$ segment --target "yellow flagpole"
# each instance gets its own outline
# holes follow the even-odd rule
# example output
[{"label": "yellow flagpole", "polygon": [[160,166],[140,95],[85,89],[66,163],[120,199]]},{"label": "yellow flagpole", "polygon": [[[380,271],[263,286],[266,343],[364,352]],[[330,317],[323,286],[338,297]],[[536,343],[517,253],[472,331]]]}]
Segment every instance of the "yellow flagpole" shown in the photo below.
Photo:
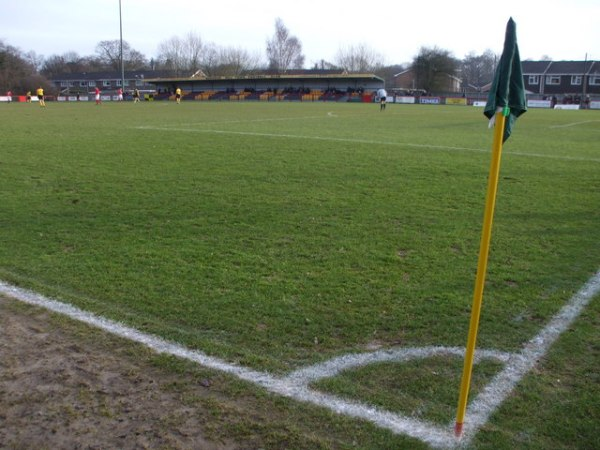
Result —
[{"label": "yellow flagpole", "polygon": [[461,436],[465,417],[473,364],[481,308],[485,281],[496,197],[499,174],[505,122],[505,114],[501,111],[497,111],[495,117],[495,123],[491,162],[489,175],[483,224],[475,285],[473,297],[473,302],[462,377],[455,428],[455,436]]}]

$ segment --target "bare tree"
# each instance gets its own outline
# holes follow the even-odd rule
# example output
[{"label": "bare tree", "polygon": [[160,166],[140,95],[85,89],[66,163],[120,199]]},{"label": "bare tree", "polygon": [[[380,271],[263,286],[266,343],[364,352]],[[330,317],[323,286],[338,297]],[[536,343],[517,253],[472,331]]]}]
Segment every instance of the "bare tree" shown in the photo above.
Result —
[{"label": "bare tree", "polygon": [[19,78],[28,75],[31,71],[31,67],[27,63],[20,55],[20,51],[15,47],[4,44],[4,42],[0,41],[0,88],[3,93],[10,89],[14,89],[15,88]]},{"label": "bare tree", "polygon": [[224,76],[240,76],[242,73],[256,70],[258,68],[260,61],[260,57],[257,55],[253,55],[244,49],[232,47],[222,47],[219,52],[219,75]]},{"label": "bare tree", "polygon": [[290,69],[298,69],[303,67],[305,58],[302,52],[302,45],[298,38],[290,35],[289,31],[283,22],[281,18],[277,18],[275,22],[275,33],[273,37],[267,41],[267,45],[266,52],[270,69],[283,73]]},{"label": "bare tree", "polygon": [[0,92],[4,92],[11,90],[16,93],[19,92],[23,93],[29,90],[33,90],[42,85],[48,92],[52,92],[52,86],[49,81],[37,73],[36,68],[26,55],[22,54],[21,50],[15,47],[6,44],[0,40]]},{"label": "bare tree", "polygon": [[130,49],[128,53],[126,53],[124,48],[124,64],[126,70],[137,70],[144,69],[148,67],[148,62],[144,54],[134,49]]},{"label": "bare tree", "polygon": [[44,60],[44,58],[42,55],[38,55],[34,50],[28,52],[23,55],[24,59],[30,64],[33,69],[37,72],[42,68]]},{"label": "bare tree", "polygon": [[373,49],[366,43],[361,43],[356,45],[352,45],[339,49],[336,55],[335,61],[336,65],[344,69],[349,72],[360,72],[364,73],[376,71],[383,66],[384,61],[384,57]]},{"label": "bare tree", "polygon": [[190,32],[182,38],[175,36],[160,44],[158,58],[160,67],[172,71],[174,76],[190,76],[200,70],[207,76],[238,76],[243,72],[256,69],[260,62],[260,57],[251,54],[242,48],[228,47],[220,47],[210,42],[203,42],[200,35]]},{"label": "bare tree", "polygon": [[[120,40],[106,40],[98,43],[96,47],[96,52],[100,61],[109,69],[117,71],[121,69],[121,45]],[[131,48],[129,44],[125,41],[123,41],[123,61],[124,65],[127,70],[136,70],[147,66],[147,62],[145,56],[140,52]]]},{"label": "bare tree", "polygon": [[220,49],[213,43],[207,43],[204,48],[200,64],[201,68],[205,75],[210,76],[219,76],[220,56]]},{"label": "bare tree", "polygon": [[158,59],[160,64],[167,70],[171,70],[175,76],[186,75],[191,75],[201,68],[204,53],[208,48],[204,45],[200,36],[196,33],[190,31],[183,37],[174,36],[167,40],[160,43],[158,49]]},{"label": "bare tree", "polygon": [[41,72],[48,77],[52,77],[57,74],[64,73],[70,73],[70,70],[68,66],[64,57],[60,55],[51,55],[45,59],[44,63],[41,69]]},{"label": "bare tree", "polygon": [[182,73],[187,70],[186,65],[182,39],[176,36],[174,36],[160,43],[158,47],[158,57],[159,65],[166,70],[172,71],[175,76],[178,76]]},{"label": "bare tree", "polygon": [[491,50],[486,50],[483,54],[477,55],[470,53],[463,59],[460,65],[460,69],[463,85],[463,89],[470,90],[481,91],[482,87],[493,80],[496,62],[498,58]]},{"label": "bare tree", "polygon": [[190,30],[183,40],[183,47],[184,57],[187,65],[186,69],[191,73],[196,72],[200,68],[201,64],[201,58],[204,47],[201,37],[196,33]]},{"label": "bare tree", "polygon": [[457,61],[448,50],[440,49],[436,47],[432,48],[422,47],[419,53],[414,59],[412,65],[415,75],[418,88],[424,89],[429,92],[446,88],[447,77],[456,75],[458,63]]},{"label": "bare tree", "polygon": [[327,61],[323,59],[320,60],[314,63],[313,70],[336,70],[340,69],[340,67],[333,63]]},{"label": "bare tree", "polygon": [[58,74],[89,72],[93,72],[107,69],[106,65],[97,57],[90,56],[86,57],[80,57],[78,53],[71,51],[60,55],[52,55],[46,58],[41,68],[41,73],[49,77],[52,77]]},{"label": "bare tree", "polygon": [[229,47],[219,47],[213,43],[209,43],[205,47],[200,67],[204,74],[210,77],[221,76],[229,76],[233,77],[243,75],[241,74],[257,70],[260,65],[260,56],[256,54],[252,54],[243,48]]}]

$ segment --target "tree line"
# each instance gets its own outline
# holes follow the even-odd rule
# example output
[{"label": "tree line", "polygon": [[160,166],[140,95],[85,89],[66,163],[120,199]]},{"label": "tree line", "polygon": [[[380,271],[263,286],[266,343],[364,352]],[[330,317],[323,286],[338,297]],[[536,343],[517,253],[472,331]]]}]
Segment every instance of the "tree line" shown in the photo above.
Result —
[{"label": "tree line", "polygon": [[[274,35],[266,41],[266,65],[260,53],[252,53],[241,47],[223,47],[211,42],[204,41],[198,33],[191,31],[182,36],[174,36],[161,42],[156,56],[149,59],[126,42],[122,42],[123,64],[125,71],[158,70],[164,71],[175,77],[187,77],[200,72],[209,77],[222,76],[233,77],[267,70],[282,73],[292,70],[305,68],[305,60],[300,39],[292,35],[281,19],[276,18]],[[411,63],[386,65],[382,55],[365,43],[340,47],[332,61],[320,60],[311,69],[335,69],[358,73],[373,73],[383,78],[389,87],[394,75],[409,68],[414,70],[419,85],[415,87],[432,93],[444,86],[444,77],[455,76],[462,79],[464,89],[468,91],[478,90],[492,79],[497,56],[489,50],[480,55],[470,54],[461,60],[454,57],[450,51],[438,48],[422,47]],[[121,70],[121,42],[117,40],[108,40],[97,43],[94,55],[82,56],[75,52],[70,51],[60,55],[56,54],[45,58],[32,51],[26,53],[0,40],[0,90],[22,92],[35,89],[39,84],[51,90],[50,79],[62,74]]]}]

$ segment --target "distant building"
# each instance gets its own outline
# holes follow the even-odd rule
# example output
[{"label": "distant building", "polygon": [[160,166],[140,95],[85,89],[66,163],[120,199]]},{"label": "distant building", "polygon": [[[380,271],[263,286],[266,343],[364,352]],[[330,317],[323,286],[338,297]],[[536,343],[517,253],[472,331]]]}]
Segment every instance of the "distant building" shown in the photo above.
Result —
[{"label": "distant building", "polygon": [[[423,87],[419,85],[415,71],[411,68],[410,68],[398,73],[393,76],[394,84],[390,88],[396,91],[401,91],[412,92],[423,91]],[[443,74],[441,78],[442,82],[439,89],[440,92],[451,93],[456,93],[461,92],[461,79],[451,74]]]},{"label": "distant building", "polygon": [[148,80],[159,92],[173,92],[177,86],[187,93],[205,93],[210,92],[217,96],[224,93],[235,94],[248,94],[246,98],[254,98],[260,93],[272,93],[276,95],[285,95],[286,99],[302,99],[302,95],[335,94],[341,97],[345,94],[370,93],[385,86],[384,80],[373,74],[363,74],[351,73],[341,70],[290,70],[283,74],[268,71],[252,72],[244,73],[238,76],[207,76],[200,71],[190,77],[173,78],[169,77],[159,77]]},{"label": "distant building", "polygon": [[239,76],[218,76],[210,77],[199,71],[187,77],[173,77],[169,71],[140,71],[126,72],[123,87],[120,72],[74,73],[58,75],[50,80],[62,96],[87,95],[97,87],[106,95],[115,93],[120,88],[130,94],[136,87],[141,93],[150,94],[153,100],[169,99],[178,87],[184,92],[184,99],[215,100],[233,99],[282,100],[325,100],[340,101],[369,100],[362,94],[369,94],[385,86],[384,80],[373,74],[362,74],[350,73],[340,70],[291,70],[283,74],[267,71],[245,73]]},{"label": "distant building", "polygon": [[[550,96],[565,97],[563,96],[583,97],[588,95],[598,97],[600,93],[600,61],[522,61],[522,67],[524,79],[524,85],[528,95]],[[391,87],[397,91],[402,90],[416,92],[422,91],[416,79],[414,71],[410,68],[394,75],[394,86]],[[447,75],[447,83],[439,89],[442,93],[462,92],[460,79],[451,75]],[[481,88],[483,92],[488,92],[491,85],[491,82]]]},{"label": "distant building", "polygon": [[74,95],[79,94],[86,95],[92,92],[97,87],[104,92],[116,92],[120,87],[126,92],[132,91],[136,88],[143,92],[151,92],[156,88],[145,80],[149,79],[164,76],[166,72],[145,70],[138,71],[126,71],[124,74],[124,85],[122,86],[121,72],[115,71],[70,73],[66,74],[62,74],[52,77],[51,81],[57,92],[64,95]]},{"label": "distant building", "polygon": [[596,96],[600,95],[600,61],[522,61],[522,65],[525,89],[531,94],[538,94],[544,96],[563,96],[567,95],[574,96]]}]

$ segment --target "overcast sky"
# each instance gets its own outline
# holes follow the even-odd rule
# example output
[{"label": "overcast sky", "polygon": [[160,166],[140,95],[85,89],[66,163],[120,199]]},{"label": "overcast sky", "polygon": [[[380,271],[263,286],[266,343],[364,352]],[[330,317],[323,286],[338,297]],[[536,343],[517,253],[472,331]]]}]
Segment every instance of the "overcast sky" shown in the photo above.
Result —
[{"label": "overcast sky", "polygon": [[[265,61],[266,40],[273,36],[275,19],[279,16],[292,34],[302,42],[306,68],[321,60],[333,61],[339,47],[364,43],[384,56],[386,65],[410,62],[422,46],[439,48],[451,51],[455,57],[462,58],[469,53],[481,54],[487,49],[501,54],[506,23],[511,15],[517,24],[517,36],[522,59],[539,59],[546,55],[555,60],[582,60],[586,58],[600,60],[600,0],[546,0],[542,2],[522,0],[438,0],[405,2],[400,0],[382,0],[371,2],[348,0],[291,1],[287,0],[232,0],[220,1],[184,0],[121,0],[123,39],[148,58],[156,56],[159,43],[173,36],[182,37],[190,31],[198,33],[205,42],[213,42],[221,46],[241,47],[253,53],[259,53]],[[93,55],[98,41],[119,39],[119,0],[0,0],[0,39],[10,45],[45,56],[75,51],[82,56]]]}]

